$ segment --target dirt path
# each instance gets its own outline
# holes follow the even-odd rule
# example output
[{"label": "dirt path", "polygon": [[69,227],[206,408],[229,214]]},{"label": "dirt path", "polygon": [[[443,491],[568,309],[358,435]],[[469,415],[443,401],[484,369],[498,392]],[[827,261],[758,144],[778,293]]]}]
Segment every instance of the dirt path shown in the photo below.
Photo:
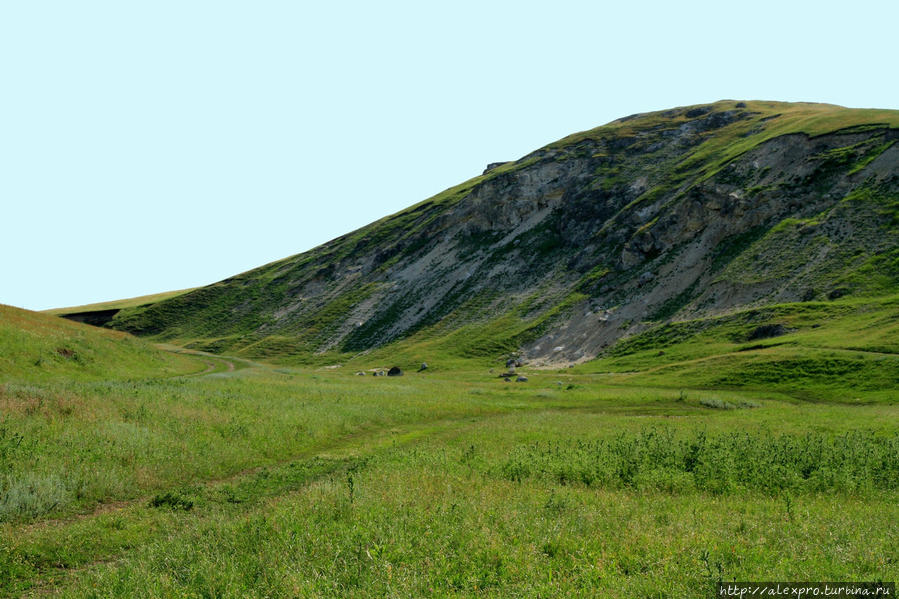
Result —
[{"label": "dirt path", "polygon": [[[472,415],[460,415],[397,425],[387,425],[375,429],[354,432],[280,460],[244,469],[224,477],[195,482],[208,488],[234,484],[245,478],[253,476],[264,470],[285,467],[294,462],[320,457],[334,459],[343,459],[373,455],[381,451],[414,444],[451,429],[461,422],[469,422]],[[139,498],[97,505],[93,510],[66,518],[41,521],[12,528],[13,537],[27,543],[27,537],[52,529],[58,530],[58,538],[66,538],[65,530],[68,526],[113,513],[122,512],[143,505],[148,505],[153,496],[166,490],[157,489]],[[126,558],[130,547],[123,547],[118,550],[96,555],[96,559],[76,564],[58,564],[41,569],[40,581],[25,592],[24,596],[50,596],[58,594],[60,585],[69,577],[104,564],[113,564]],[[305,484],[297,488],[271,496],[261,496],[259,505],[278,500],[301,491]],[[477,418],[488,418],[504,415],[504,410],[495,413],[481,414]],[[197,519],[205,517],[204,513],[196,512]],[[256,502],[248,504],[248,509],[254,509]],[[145,538],[143,542],[152,542],[152,537]]]},{"label": "dirt path", "polygon": [[264,365],[246,360],[229,357],[221,356],[197,350],[188,349],[168,344],[157,344],[156,347],[162,350],[172,353],[183,354],[200,357],[207,366],[205,370],[180,376],[201,376],[218,372],[234,372],[236,369],[235,361],[240,361],[247,367],[264,367]]}]

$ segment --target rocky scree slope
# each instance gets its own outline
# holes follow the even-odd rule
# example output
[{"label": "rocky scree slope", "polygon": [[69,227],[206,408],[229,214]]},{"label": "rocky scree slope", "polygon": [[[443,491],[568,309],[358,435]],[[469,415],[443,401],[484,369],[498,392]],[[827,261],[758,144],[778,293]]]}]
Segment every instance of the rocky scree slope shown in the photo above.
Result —
[{"label": "rocky scree slope", "polygon": [[896,289],[899,267],[899,111],[848,109],[831,105],[725,101],[631,116],[550,144],[514,162],[505,163],[421,203],[306,252],[155,304],[121,310],[108,326],[204,349],[264,358],[361,353],[400,340],[454,339],[444,347],[462,357],[493,357],[516,351],[539,363],[578,362],[597,356],[620,339],[657,323],[780,302],[820,300],[845,295],[878,295]]}]

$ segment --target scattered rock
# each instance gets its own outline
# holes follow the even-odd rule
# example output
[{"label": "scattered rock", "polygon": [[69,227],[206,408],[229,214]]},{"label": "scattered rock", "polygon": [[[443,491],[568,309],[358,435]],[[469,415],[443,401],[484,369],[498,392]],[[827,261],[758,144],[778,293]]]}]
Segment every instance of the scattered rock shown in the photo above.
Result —
[{"label": "scattered rock", "polygon": [[760,339],[771,338],[781,336],[788,332],[786,328],[781,324],[767,324],[756,327],[750,334],[747,339],[750,341]]},{"label": "scattered rock", "polygon": [[513,377],[515,376],[515,372],[514,371],[510,371],[499,375],[499,378],[504,378]]},{"label": "scattered rock", "polygon": [[640,275],[638,280],[639,284],[643,285],[655,279],[655,275],[650,272],[645,272]]},{"label": "scattered rock", "polygon": [[418,370],[418,372],[421,372],[428,369],[428,364],[425,362],[423,362]]},{"label": "scattered rock", "polygon": [[387,373],[387,376],[403,376],[403,372],[399,367],[395,366],[391,367]]},{"label": "scattered rock", "polygon": [[511,379],[507,377],[505,377],[504,380],[504,382],[511,382]]},{"label": "scattered rock", "polygon": [[553,348],[553,352],[559,352],[564,350],[564,346],[557,346]]},{"label": "scattered rock", "polygon": [[527,382],[528,380],[529,379],[525,376],[519,376],[516,378],[516,382]]},{"label": "scattered rock", "polygon": [[356,376],[365,376],[366,374],[365,372],[361,371],[355,373]]},{"label": "scattered rock", "polygon": [[737,108],[746,108],[747,106],[745,102],[739,102],[735,104],[736,109]]},{"label": "scattered rock", "polygon": [[813,289],[810,288],[805,290],[805,291],[801,297],[801,300],[805,302],[814,300],[817,292]]}]

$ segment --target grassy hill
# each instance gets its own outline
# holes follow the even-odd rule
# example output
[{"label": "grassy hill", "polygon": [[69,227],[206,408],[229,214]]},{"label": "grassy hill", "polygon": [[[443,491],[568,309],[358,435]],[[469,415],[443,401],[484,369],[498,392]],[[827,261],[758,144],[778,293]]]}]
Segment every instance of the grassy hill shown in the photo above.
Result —
[{"label": "grassy hill", "polygon": [[0,381],[85,380],[106,378],[171,376],[203,370],[204,366],[195,359],[158,350],[147,342],[121,332],[101,329],[41,313],[0,305]]},{"label": "grassy hill", "polygon": [[342,363],[387,346],[422,361],[431,353],[445,361],[497,361],[510,352],[544,364],[579,363],[605,354],[616,342],[664,322],[708,317],[738,309],[803,301],[820,302],[839,297],[874,297],[894,292],[899,274],[899,146],[899,111],[848,109],[832,105],[724,101],[628,117],[563,139],[315,249],[207,286],[139,306],[121,306],[107,326],[197,349],[296,364]]},{"label": "grassy hill", "polygon": [[896,402],[899,386],[899,324],[896,317],[899,306],[899,297],[893,295],[880,298],[857,298],[823,302],[788,303],[737,311],[712,318],[666,323],[622,340],[603,357],[579,366],[575,371],[602,375],[607,384],[612,382],[673,388],[744,389],[778,391],[797,399],[848,402],[873,401]]}]

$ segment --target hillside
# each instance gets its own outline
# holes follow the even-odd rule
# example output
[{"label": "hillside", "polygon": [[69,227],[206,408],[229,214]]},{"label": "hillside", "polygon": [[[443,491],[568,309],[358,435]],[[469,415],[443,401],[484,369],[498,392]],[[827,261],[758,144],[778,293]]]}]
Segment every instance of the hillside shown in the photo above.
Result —
[{"label": "hillside", "polygon": [[[168,376],[193,372],[204,367],[203,363],[193,358],[157,350],[148,343],[121,332],[104,330],[49,315],[0,304],[0,384],[15,381],[85,380],[112,377],[123,377],[127,378]],[[0,386],[0,398],[5,398],[8,390]]]},{"label": "hillside", "polygon": [[517,351],[534,363],[557,364],[585,361],[605,353],[617,342],[671,321],[694,320],[767,305],[882,296],[895,291],[899,268],[899,146],[899,111],[846,109],[833,105],[722,101],[713,104],[635,115],[562,139],[513,162],[503,164],[419,204],[306,252],[162,301],[118,310],[107,326],[204,350],[296,362],[343,360],[389,345],[426,359],[426,349],[451,359],[495,359]]},{"label": "hillside", "polygon": [[192,291],[189,289],[165,292],[113,301],[101,302],[78,306],[45,310],[44,313],[63,317],[76,322],[82,322],[96,326],[102,326],[108,323],[121,309],[146,306]]}]

